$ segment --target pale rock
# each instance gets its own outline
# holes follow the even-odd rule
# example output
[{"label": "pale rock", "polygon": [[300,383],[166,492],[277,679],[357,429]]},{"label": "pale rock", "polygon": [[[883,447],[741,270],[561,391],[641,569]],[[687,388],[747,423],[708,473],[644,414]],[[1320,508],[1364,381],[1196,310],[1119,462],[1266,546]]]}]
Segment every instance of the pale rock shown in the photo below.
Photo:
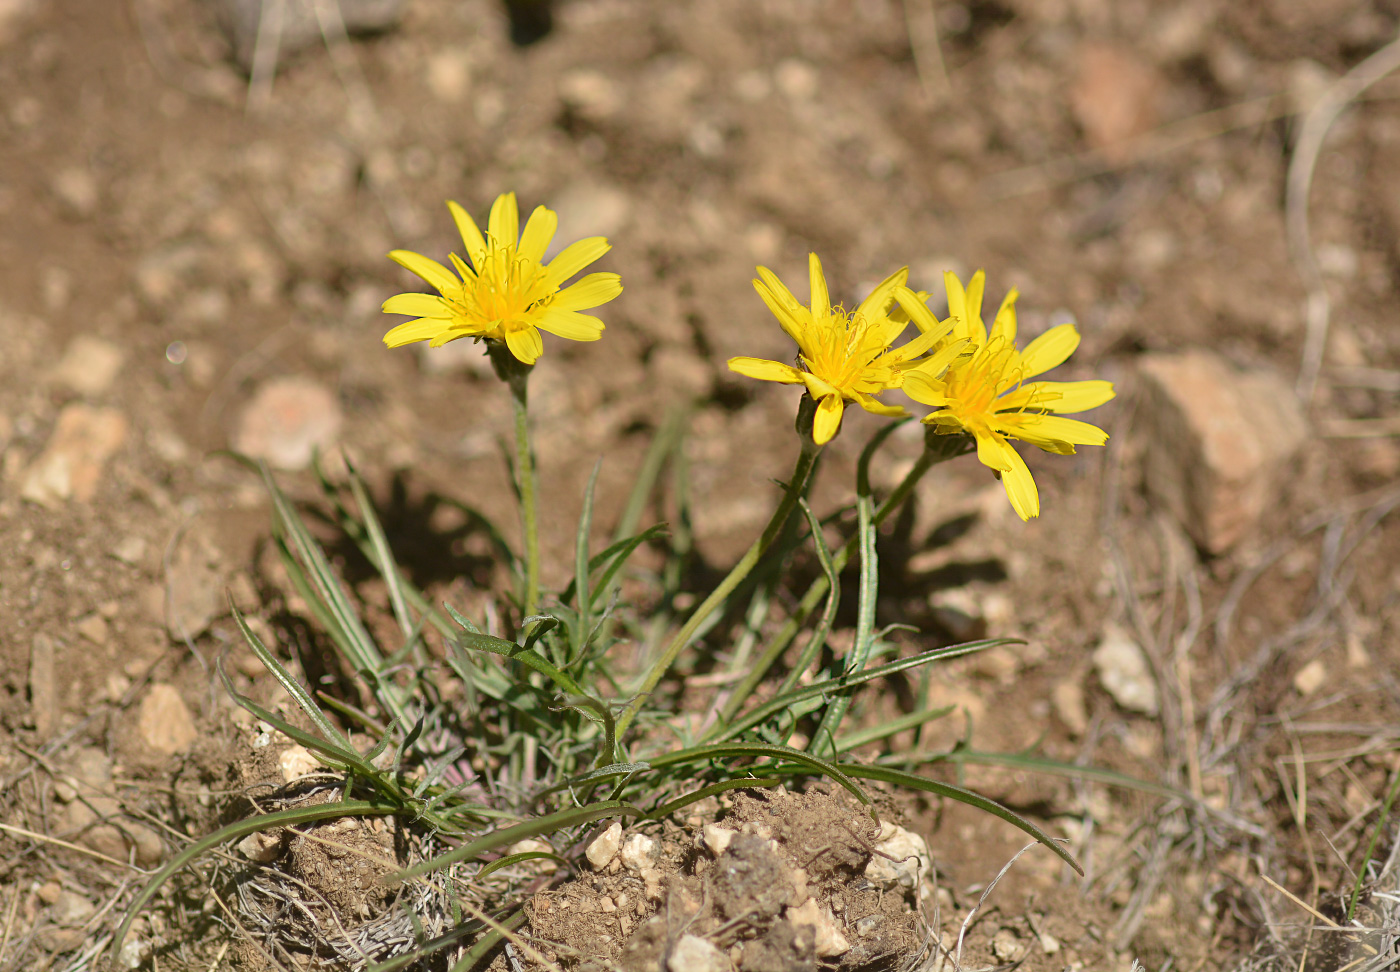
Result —
[{"label": "pale rock", "polygon": [[149,959],[153,951],[152,943],[145,938],[132,934],[128,934],[115,961],[119,968],[133,972]]},{"label": "pale rock", "polygon": [[60,715],[56,661],[56,645],[51,638],[43,634],[36,634],[31,644],[28,684],[30,693],[31,721],[40,740],[47,741],[52,735],[57,725]]},{"label": "pale rock", "polygon": [[683,934],[670,951],[667,963],[668,968],[688,972],[727,972],[733,967],[726,953],[708,941],[693,934]]},{"label": "pale rock", "polygon": [[633,873],[640,873],[643,869],[652,866],[656,855],[657,843],[655,839],[643,834],[630,834],[621,846],[621,857],[623,866]]},{"label": "pale rock", "polygon": [[175,242],[163,246],[143,256],[137,263],[134,270],[136,288],[143,299],[151,305],[159,307],[171,303],[184,288],[187,280],[203,261],[205,251],[199,246],[189,242]]},{"label": "pale rock", "polygon": [[56,880],[50,880],[39,887],[35,892],[38,898],[46,905],[52,905],[56,903],[63,892],[63,886]]},{"label": "pale rock", "polygon": [[106,619],[100,614],[95,613],[82,618],[76,623],[75,627],[79,635],[95,645],[101,646],[107,643],[109,636],[109,631]]},{"label": "pale rock", "polygon": [[155,752],[168,755],[184,752],[192,745],[198,736],[193,717],[177,689],[166,683],[153,683],[142,701],[138,715],[137,726],[140,737]]},{"label": "pale rock", "polygon": [[1328,676],[1328,672],[1325,664],[1321,658],[1315,658],[1304,666],[1294,675],[1293,686],[1298,693],[1303,696],[1312,695],[1326,684]]},{"label": "pale rock", "polygon": [[123,821],[119,828],[123,834],[129,848],[134,850],[135,863],[140,867],[151,868],[159,864],[164,857],[164,846],[158,833],[151,828],[138,823]]},{"label": "pale rock", "polygon": [[810,101],[817,93],[820,82],[820,75],[817,69],[808,62],[795,58],[786,58],[774,68],[774,81],[779,91],[786,97],[794,101]]},{"label": "pale rock", "polygon": [[711,855],[717,858],[722,855],[736,836],[736,831],[717,824],[711,823],[704,826],[702,830],[702,842]]},{"label": "pale rock", "polygon": [[[629,195],[617,187],[590,181],[579,181],[566,186],[553,201],[551,208],[557,212],[558,228],[546,256],[551,259],[566,246],[579,239],[595,236],[613,237],[626,227],[631,217],[632,205]],[[588,272],[599,269],[591,266]]]},{"label": "pale rock", "polygon": [[446,104],[457,104],[463,101],[470,87],[472,65],[470,55],[466,49],[453,47],[436,52],[427,58],[425,82],[429,91],[437,100]]},{"label": "pale rock", "polygon": [[18,36],[24,24],[25,20],[37,10],[39,5],[38,0],[0,0],[0,45],[7,43]]},{"label": "pale rock", "polygon": [[1125,709],[1155,716],[1159,710],[1156,684],[1143,649],[1126,631],[1114,624],[1107,624],[1101,641],[1091,657],[1105,689],[1118,705]]},{"label": "pale rock", "polygon": [[264,459],[276,469],[299,470],[308,467],[317,448],[324,451],[337,440],[343,421],[340,406],[334,394],[317,382],[303,376],[286,376],[272,379],[263,384],[242,412],[233,439],[234,449],[251,457]]},{"label": "pale rock", "polygon": [[618,84],[602,72],[589,68],[580,68],[567,71],[561,74],[558,81],[558,91],[561,101],[589,121],[598,122],[607,120],[614,116],[623,105],[624,99]]},{"label": "pale rock", "polygon": [[618,853],[621,844],[622,826],[620,822],[614,821],[587,846],[585,853],[587,858],[595,869],[600,869],[611,863]]},{"label": "pale rock", "polygon": [[[553,846],[546,841],[535,838],[529,838],[517,842],[509,846],[505,852],[509,855],[530,853],[547,854],[555,854]],[[522,863],[516,866],[527,872],[536,875],[551,874],[557,872],[560,866],[557,861],[547,858],[536,858]]]},{"label": "pale rock", "polygon": [[169,635],[178,641],[196,637],[208,629],[214,619],[226,612],[225,592],[226,574],[223,554],[215,544],[210,531],[197,526],[183,535],[171,553],[167,587],[159,589],[159,610],[155,617],[166,625]]},{"label": "pale rock", "polygon": [[802,906],[787,909],[787,918],[793,926],[806,926],[812,929],[815,943],[815,953],[820,958],[834,958],[850,950],[850,944],[838,926],[829,909],[824,909],[819,906],[815,898],[809,898]]},{"label": "pale rock", "polygon": [[1058,682],[1052,687],[1051,694],[1052,707],[1055,714],[1073,736],[1081,736],[1088,730],[1089,720],[1083,685],[1077,679],[1065,679]]},{"label": "pale rock", "polygon": [[1070,107],[1089,144],[1114,160],[1123,158],[1123,142],[1151,129],[1156,124],[1162,79],[1147,59],[1140,54],[1125,48],[1100,42],[1087,42],[1077,56],[1078,71],[1069,94]]},{"label": "pale rock", "polygon": [[125,352],[114,343],[92,335],[83,334],[77,337],[68,345],[59,361],[50,374],[51,379],[57,384],[78,394],[91,397],[99,396],[109,390],[114,380],[120,372],[125,359]]},{"label": "pale rock", "polygon": [[320,770],[322,764],[309,750],[298,744],[293,744],[282,751],[279,756],[279,768],[285,783],[291,783],[303,777]]},{"label": "pale rock", "polygon": [[[278,3],[268,3],[263,0],[218,0],[214,5],[217,18],[232,47],[235,60],[244,71],[251,70],[260,33],[275,40],[274,54],[281,59],[294,52],[322,42],[323,27],[318,15],[318,0],[284,0]],[[337,0],[333,8],[338,14],[345,31],[351,35],[382,33],[396,27],[402,15],[404,0]]]},{"label": "pale rock", "polygon": [[899,887],[909,892],[918,887],[921,876],[932,873],[932,859],[925,841],[920,835],[884,820],[874,848],[878,853],[873,854],[866,866],[864,873],[867,880],[887,890]]},{"label": "pale rock", "polygon": [[50,188],[65,214],[78,219],[85,219],[94,215],[100,202],[100,189],[94,175],[88,169],[76,166],[69,166],[61,169],[51,177]]},{"label": "pale rock", "polygon": [[1026,949],[1012,929],[1006,928],[1001,928],[994,934],[991,945],[994,956],[1002,962],[1012,962],[1022,957]]},{"label": "pale rock", "polygon": [[252,861],[260,863],[269,863],[275,860],[281,853],[281,835],[276,832],[259,831],[248,835],[237,846],[238,851],[245,857]]},{"label": "pale rock", "polygon": [[1021,659],[1018,653],[1009,646],[1001,645],[973,654],[969,659],[969,671],[974,675],[1004,684],[1011,684],[1020,668]]},{"label": "pale rock", "polygon": [[96,908],[86,897],[70,890],[60,890],[50,907],[49,916],[55,923],[67,926],[80,925],[95,913]]},{"label": "pale rock", "polygon": [[80,403],[72,403],[60,412],[52,435],[43,452],[26,470],[21,487],[21,497],[34,503],[54,508],[71,499],[86,503],[95,498],[106,462],[123,446],[130,426],[124,414],[114,408],[96,408]]},{"label": "pale rock", "polygon": [[1264,372],[1240,373],[1211,352],[1197,350],[1181,354],[1151,354],[1141,358],[1143,435],[1145,443],[1145,479],[1149,492],[1180,521],[1195,542],[1212,554],[1224,553],[1252,530],[1274,500],[1289,463],[1307,438],[1307,426],[1295,395],[1279,376]]},{"label": "pale rock", "polygon": [[976,593],[965,587],[935,590],[928,596],[928,604],[937,622],[951,637],[960,642],[978,639],[986,636],[987,625]]},{"label": "pale rock", "polygon": [[132,566],[139,566],[144,559],[147,549],[147,542],[144,538],[137,535],[129,535],[118,542],[111,550],[111,556],[120,561]]}]

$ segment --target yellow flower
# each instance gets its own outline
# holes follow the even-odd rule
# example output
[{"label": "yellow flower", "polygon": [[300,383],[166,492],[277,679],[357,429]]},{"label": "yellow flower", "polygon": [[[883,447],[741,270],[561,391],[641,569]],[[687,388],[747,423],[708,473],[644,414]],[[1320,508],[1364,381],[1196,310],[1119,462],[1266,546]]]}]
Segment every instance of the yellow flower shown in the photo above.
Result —
[{"label": "yellow flower", "polygon": [[908,325],[908,316],[890,311],[906,288],[907,267],[886,278],[852,313],[839,306],[833,308],[819,258],[813,253],[809,257],[811,306],[803,306],[770,270],[759,266],[754,286],[785,332],[798,344],[800,367],[753,357],[733,357],[727,362],[730,370],[755,379],[803,385],[817,405],[812,437],[819,446],[830,440],[839,430],[845,401],[852,401],[873,414],[899,417],[908,413],[901,407],[882,404],[873,397],[902,384],[905,370],[947,333],[947,326],[937,325],[903,346],[890,347]]},{"label": "yellow flower", "polygon": [[[1100,406],[1115,396],[1111,382],[1100,380],[1064,382],[1026,381],[1063,363],[1077,347],[1081,338],[1072,323],[1055,326],[1020,351],[1016,343],[1015,289],[1006,295],[989,335],[980,315],[985,276],[978,270],[965,290],[954,274],[945,274],[954,339],[968,339],[967,353],[955,358],[941,378],[920,368],[906,372],[903,389],[912,399],[937,408],[922,420],[941,432],[971,434],[976,439],[979,461],[998,472],[1014,509],[1023,520],[1039,515],[1038,491],[1031,473],[1008,439],[1021,439],[1053,454],[1074,454],[1076,445],[1103,445],[1109,436],[1095,425],[1054,414],[1079,412]],[[928,309],[903,304],[921,330],[936,323]]]},{"label": "yellow flower", "polygon": [[598,340],[604,327],[602,320],[579,312],[602,305],[618,296],[622,289],[617,273],[592,273],[561,290],[562,283],[604,255],[611,247],[603,236],[573,242],[547,264],[541,262],[558,226],[557,214],[543,206],[536,207],[521,234],[515,193],[506,193],[494,200],[484,237],[470,215],[455,202],[447,203],[464,243],[469,263],[450,253],[456,275],[441,264],[416,252],[395,249],[388,257],[434,286],[440,295],[409,293],[395,295],[385,302],[382,311],[416,318],[392,328],[383,339],[392,348],[427,339],[433,348],[466,336],[503,341],[518,360],[532,365],[543,351],[540,329],[577,342]]}]

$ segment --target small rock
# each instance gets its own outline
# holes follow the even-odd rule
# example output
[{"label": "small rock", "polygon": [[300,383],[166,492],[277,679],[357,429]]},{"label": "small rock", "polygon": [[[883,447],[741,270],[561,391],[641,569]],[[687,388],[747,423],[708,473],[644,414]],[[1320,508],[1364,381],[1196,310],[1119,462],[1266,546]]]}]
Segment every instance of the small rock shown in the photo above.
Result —
[{"label": "small rock", "polygon": [[281,837],[279,832],[258,831],[245,837],[237,846],[238,851],[250,860],[260,863],[269,863],[276,859],[281,853]]},{"label": "small rock", "polygon": [[120,827],[128,843],[135,851],[134,856],[137,866],[148,868],[158,865],[164,857],[164,846],[158,833],[151,828],[134,822],[124,821]]},{"label": "small rock", "polygon": [[1315,658],[1300,669],[1293,678],[1293,686],[1298,693],[1303,696],[1310,696],[1327,683],[1328,673],[1326,666],[1321,658]]},{"label": "small rock", "polygon": [[0,44],[4,44],[17,37],[24,23],[24,19],[30,16],[38,7],[38,0],[0,0]]},{"label": "small rock", "polygon": [[1003,645],[994,647],[974,654],[969,658],[969,670],[972,675],[997,681],[1002,684],[1011,684],[1020,668],[1021,659],[1017,652],[1011,648]]},{"label": "small rock", "polygon": [[794,58],[789,58],[780,62],[774,69],[774,82],[783,95],[794,101],[808,101],[816,95],[820,84],[820,75],[817,69],[808,62]]},{"label": "small rock", "polygon": [[622,865],[634,873],[640,873],[644,868],[652,866],[657,848],[657,840],[643,834],[630,834],[622,845],[621,850]]},{"label": "small rock", "polygon": [[579,239],[594,236],[613,237],[627,225],[631,215],[631,200],[627,193],[615,187],[583,180],[565,187],[553,202],[552,208],[558,214],[558,229],[546,255],[551,258],[565,247]]},{"label": "small rock", "polygon": [[70,344],[49,376],[59,385],[81,395],[92,397],[105,393],[121,370],[125,357],[124,351],[113,343],[98,337],[84,334],[77,337]]},{"label": "small rock", "polygon": [[1239,373],[1211,352],[1194,351],[1179,355],[1153,354],[1142,357],[1144,440],[1151,445],[1145,452],[1145,478],[1149,492],[1175,515],[1198,545],[1212,554],[1221,554],[1242,539],[1256,524],[1274,499],[1285,469],[1308,435],[1306,423],[1294,394],[1278,376],[1265,372]]},{"label": "small rock", "polygon": [[184,535],[171,553],[167,587],[160,590],[159,609],[155,617],[165,623],[171,637],[177,641],[197,637],[209,628],[214,618],[221,616],[226,610],[225,592],[226,574],[223,554],[216,545],[210,531],[197,526]]},{"label": "small rock", "polygon": [[120,411],[110,408],[94,408],[78,402],[65,407],[59,415],[52,435],[44,451],[25,472],[20,493],[25,499],[54,509],[71,498],[86,503],[93,499],[99,486],[105,463],[125,442],[129,427],[128,420]]},{"label": "small rock", "polygon": [[1156,124],[1162,79],[1146,58],[1140,54],[1118,46],[1091,41],[1085,45],[1078,57],[1079,70],[1070,92],[1070,106],[1089,144],[1113,160],[1123,159],[1123,143],[1128,139],[1146,132]]},{"label": "small rock", "polygon": [[614,116],[623,105],[623,97],[616,82],[603,73],[592,69],[583,68],[564,72],[559,78],[558,89],[561,101],[589,121],[597,122],[604,121]]},{"label": "small rock", "polygon": [[99,646],[106,644],[109,636],[108,624],[101,614],[91,614],[78,621],[75,626],[80,636],[92,643]]},{"label": "small rock", "polygon": [[621,823],[614,821],[589,844],[585,852],[587,858],[595,869],[600,869],[608,865],[618,853],[621,843],[622,827]]},{"label": "small rock", "polygon": [[342,425],[342,414],[335,396],[321,385],[305,377],[288,376],[272,379],[262,385],[242,413],[233,440],[233,448],[253,458],[263,458],[276,469],[299,470],[308,467],[316,449],[325,450],[337,439]]},{"label": "small rock", "polygon": [[1054,713],[1070,732],[1073,736],[1082,736],[1088,727],[1089,719],[1082,683],[1074,679],[1066,679],[1056,683],[1052,688],[1051,699]]},{"label": "small rock", "polygon": [[815,943],[815,953],[819,958],[832,958],[843,954],[851,949],[849,942],[842,933],[830,911],[820,908],[815,898],[809,898],[802,906],[787,909],[787,918],[793,926],[806,926],[812,929]]},{"label": "small rock", "polygon": [[710,853],[717,858],[722,855],[736,836],[736,831],[713,823],[704,825],[702,832],[702,842]]},{"label": "small rock", "polygon": [[144,938],[129,934],[125,940],[116,959],[116,963],[119,968],[133,972],[141,966],[151,956],[153,949],[151,942]]},{"label": "small rock", "polygon": [[60,715],[56,666],[56,647],[54,641],[45,634],[36,634],[31,644],[29,683],[31,720],[39,739],[46,741],[53,733]]},{"label": "small rock", "polygon": [[885,821],[882,825],[879,837],[875,844],[876,852],[867,863],[864,873],[867,880],[887,890],[901,887],[910,892],[918,887],[921,876],[932,873],[932,861],[925,840],[916,833]]},{"label": "small rock", "polygon": [[1002,962],[1011,962],[1020,958],[1025,953],[1025,947],[1011,928],[1000,928],[993,937],[991,945],[994,956]]},{"label": "small rock", "polygon": [[285,783],[291,783],[309,774],[320,771],[322,763],[308,750],[299,744],[295,744],[286,748],[279,756],[279,767]]},{"label": "small rock", "polygon": [[129,535],[118,542],[111,550],[111,556],[120,561],[132,566],[137,566],[143,561],[147,548],[147,543],[145,539],[136,535]]},{"label": "small rock", "polygon": [[148,691],[140,706],[137,723],[139,733],[144,742],[155,752],[167,755],[183,752],[191,746],[198,735],[191,713],[177,690],[171,685],[164,683],[153,683]]},{"label": "small rock", "polygon": [[1104,688],[1117,703],[1125,709],[1155,716],[1158,711],[1157,689],[1146,657],[1141,647],[1128,633],[1116,625],[1107,624],[1100,644],[1093,653],[1093,661]]},{"label": "small rock", "polygon": [[671,950],[668,959],[668,968],[690,972],[727,972],[732,966],[726,953],[708,941],[692,934],[686,934],[681,936]]},{"label": "small rock", "polygon": [[467,50],[460,48],[450,48],[432,54],[426,61],[426,84],[429,91],[437,100],[447,104],[458,104],[464,99],[470,87],[471,75],[471,57]]},{"label": "small rock", "polygon": [[155,307],[167,306],[184,288],[186,281],[201,263],[204,256],[203,250],[197,245],[187,242],[176,242],[165,245],[141,258],[137,263],[134,270],[136,288],[143,299]]},{"label": "small rock", "polygon": [[[300,49],[322,42],[323,32],[317,11],[317,0],[285,0],[279,3],[267,3],[262,0],[219,0],[215,5],[220,25],[229,39],[236,62],[245,72],[252,67],[260,31],[276,38],[275,54],[281,58]],[[353,35],[385,32],[397,26],[402,14],[403,0],[337,0],[336,7],[346,32]],[[280,14],[280,21],[264,24],[264,18]]]},{"label": "small rock", "polygon": [[56,880],[50,880],[39,887],[35,893],[42,902],[46,905],[52,905],[58,901],[59,897],[63,892],[62,885]]},{"label": "small rock", "polygon": [[61,890],[50,908],[50,918],[59,925],[80,925],[95,913],[96,907],[86,897],[70,890]]},{"label": "small rock", "polygon": [[986,621],[975,593],[967,588],[961,587],[934,591],[928,598],[929,606],[937,622],[951,637],[960,642],[973,640],[985,637],[987,629]]},{"label": "small rock", "polygon": [[74,166],[61,169],[51,178],[50,187],[65,214],[80,219],[91,217],[96,211],[100,202],[100,190],[96,179],[90,171],[84,168]]}]

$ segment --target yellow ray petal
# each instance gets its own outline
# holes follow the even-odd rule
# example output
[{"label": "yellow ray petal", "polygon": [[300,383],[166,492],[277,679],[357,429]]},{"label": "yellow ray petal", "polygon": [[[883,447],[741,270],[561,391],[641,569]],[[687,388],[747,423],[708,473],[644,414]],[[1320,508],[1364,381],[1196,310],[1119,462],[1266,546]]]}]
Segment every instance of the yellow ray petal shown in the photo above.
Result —
[{"label": "yellow ray petal", "polygon": [[468,258],[475,264],[479,266],[486,249],[486,244],[483,236],[474,220],[466,210],[454,201],[448,201],[447,205],[466,249]]},{"label": "yellow ray petal", "polygon": [[933,378],[923,369],[905,372],[901,390],[912,399],[923,404],[938,407],[946,405],[949,400],[946,396],[943,383]]},{"label": "yellow ray petal", "polygon": [[1013,462],[1007,455],[1015,456],[1015,451],[999,434],[987,432],[976,435],[977,448],[979,461],[990,468],[1003,472],[1012,468]]},{"label": "yellow ray petal", "polygon": [[1028,383],[998,401],[998,409],[1002,411],[1017,409],[1028,406],[1054,413],[1075,413],[1099,407],[1115,397],[1116,393],[1111,382],[1103,380],[1088,380],[1073,382],[1061,382],[1045,381]]},{"label": "yellow ray petal", "polygon": [[622,291],[622,285],[618,273],[598,272],[588,275],[556,294],[550,303],[550,307],[568,311],[583,310],[599,306],[616,298]]},{"label": "yellow ray petal", "polygon": [[1011,468],[1002,472],[1002,483],[1015,512],[1025,521],[1039,516],[1040,510],[1038,492],[1034,479],[1025,463],[1008,442],[1005,446],[1011,462]]},{"label": "yellow ray petal", "polygon": [[816,253],[812,252],[809,256],[809,268],[811,295],[810,307],[813,318],[818,321],[825,320],[830,314],[830,299],[827,285],[820,260]]},{"label": "yellow ray petal", "polygon": [[387,347],[395,348],[419,341],[428,340],[448,329],[444,321],[440,319],[419,319],[406,322],[395,327],[385,334],[383,340]]},{"label": "yellow ray petal", "polygon": [[566,339],[585,342],[599,340],[605,327],[604,323],[597,317],[550,306],[544,313],[538,323],[538,328]]},{"label": "yellow ray petal", "polygon": [[536,208],[530,216],[520,240],[517,252],[519,256],[535,263],[542,263],[544,255],[557,229],[558,218],[556,213],[541,205]]},{"label": "yellow ray petal", "polygon": [[551,286],[558,287],[585,267],[593,263],[609,251],[611,247],[605,237],[592,237],[577,241],[564,248],[547,266],[547,279]]},{"label": "yellow ray petal", "polygon": [[1003,339],[1009,344],[1015,344],[1017,332],[1017,323],[1015,311],[1015,303],[1019,295],[1017,290],[1013,288],[1006,295],[999,309],[992,327],[990,338],[994,339],[998,337]]},{"label": "yellow ray petal", "polygon": [[902,406],[886,404],[868,395],[857,393],[853,399],[862,409],[873,414],[894,418],[903,417],[909,414]]},{"label": "yellow ray petal", "polygon": [[923,333],[934,332],[941,336],[953,329],[953,318],[952,314],[945,322],[940,322],[924,302],[926,298],[920,298],[919,294],[906,287],[896,289],[894,296],[900,307]]},{"label": "yellow ray petal", "polygon": [[810,316],[805,308],[798,304],[784,285],[773,275],[760,266],[759,271],[763,279],[753,281],[755,289],[765,304],[773,314],[786,334],[802,347],[804,342],[804,327]]},{"label": "yellow ray petal", "polygon": [[519,231],[517,202],[514,192],[508,192],[497,197],[492,206],[489,217],[488,231],[498,246],[515,246],[518,242]]},{"label": "yellow ray petal", "polygon": [[885,314],[895,300],[897,289],[904,288],[908,275],[908,267],[904,267],[885,278],[858,306],[856,313],[870,320]]},{"label": "yellow ray petal", "polygon": [[523,363],[533,365],[543,352],[543,345],[541,337],[536,327],[525,327],[523,328],[512,328],[506,331],[505,338],[508,348],[515,357]]},{"label": "yellow ray petal", "polygon": [[987,333],[981,317],[981,312],[985,287],[985,272],[979,269],[973,276],[969,283],[966,294],[966,303],[967,321],[972,330],[970,337],[980,345],[987,344]]},{"label": "yellow ray petal", "polygon": [[381,312],[391,314],[401,314],[418,318],[452,319],[453,311],[440,297],[419,293],[404,293],[392,296],[383,303]]},{"label": "yellow ray petal", "polygon": [[819,445],[823,445],[831,440],[839,430],[843,412],[844,404],[840,394],[833,394],[821,398],[816,409],[813,428],[813,440]]},{"label": "yellow ray petal", "polygon": [[1023,377],[1029,378],[1049,370],[1063,363],[1074,351],[1080,343],[1080,337],[1074,325],[1069,322],[1052,328],[1032,341],[1021,354],[1021,362],[1023,369]]},{"label": "yellow ray petal", "polygon": [[436,261],[415,252],[404,250],[393,250],[389,255],[390,259],[417,275],[444,294],[452,293],[456,289],[460,289],[460,281],[445,267]]},{"label": "yellow ray petal", "polygon": [[790,384],[804,384],[804,373],[789,365],[769,360],[741,356],[730,358],[727,362],[729,369],[737,373],[754,379],[780,382]]},{"label": "yellow ray petal", "polygon": [[1041,442],[1049,442],[1058,444],[1103,446],[1110,437],[1104,430],[1090,423],[1054,415],[1013,414],[1008,416],[998,416],[998,424],[1003,425],[1015,436],[1050,451],[1065,454],[1064,449],[1045,446]]}]

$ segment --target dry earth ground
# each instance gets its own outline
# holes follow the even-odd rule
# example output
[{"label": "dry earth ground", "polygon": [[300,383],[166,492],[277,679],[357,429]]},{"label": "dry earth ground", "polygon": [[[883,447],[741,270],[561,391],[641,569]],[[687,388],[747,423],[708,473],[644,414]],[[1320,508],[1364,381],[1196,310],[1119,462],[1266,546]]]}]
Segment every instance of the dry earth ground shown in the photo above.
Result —
[{"label": "dry earth ground", "polygon": [[[921,647],[984,631],[1025,636],[1028,645],[939,670],[933,696],[961,705],[978,751],[1037,751],[1194,792],[1195,804],[1040,774],[968,764],[962,778],[1068,837],[1089,871],[1081,881],[1040,851],[1023,856],[984,907],[975,967],[1026,957],[1026,968],[1227,969],[1295,942],[1313,918],[1262,878],[1325,910],[1349,887],[1400,759],[1400,529],[1394,521],[1400,346],[1394,303],[1400,248],[1400,83],[1381,82],[1341,116],[1319,159],[1311,194],[1313,242],[1333,309],[1305,447],[1277,476],[1265,514],[1226,552],[1205,554],[1143,486],[1153,400],[1140,393],[1143,355],[1200,348],[1292,383],[1304,355],[1304,289],[1285,242],[1284,182],[1298,120],[1329,82],[1396,37],[1400,7],[1384,0],[975,0],[560,1],[550,37],[521,50],[491,0],[410,0],[397,30],[286,59],[253,91],[232,66],[209,5],[190,0],[0,1],[0,447],[0,969],[87,968],[133,891],[143,871],[215,821],[233,722],[208,660],[237,637],[221,603],[227,586],[314,680],[329,677],[265,553],[269,509],[256,479],[209,452],[232,445],[306,451],[261,430],[268,412],[293,415],[354,450],[416,581],[466,605],[492,570],[454,499],[513,524],[496,441],[509,422],[507,399],[471,357],[384,350],[380,300],[417,284],[384,258],[396,246],[441,256],[454,244],[444,198],[480,213],[503,190],[559,209],[562,237],[606,233],[626,286],[597,345],[550,344],[534,381],[550,563],[567,565],[584,481],[601,454],[602,522],[614,516],[651,431],[676,400],[694,401],[689,447],[696,539],[707,564],[723,565],[761,524],[791,454],[792,390],[737,381],[723,366],[734,353],[786,359],[791,349],[748,285],[756,263],[796,281],[813,249],[845,301],[902,264],[930,290],[944,269],[987,269],[994,298],[1019,287],[1024,335],[1074,318],[1085,340],[1063,377],[1111,377],[1121,396],[1097,415],[1113,440],[1074,459],[1031,454],[1045,515],[1024,525],[971,457],[935,471],[890,545],[885,618],[921,625]],[[961,807],[914,803],[910,825],[929,835],[952,928],[1021,843],[1014,830]],[[170,900],[151,912],[148,935],[166,936],[159,967],[209,967],[223,941],[218,910],[183,912]],[[1151,713],[1124,708],[1091,658],[1104,639],[1141,646]],[[849,500],[850,468],[874,420],[851,416],[817,494],[827,508]],[[948,721],[898,745],[947,749],[968,727]],[[241,685],[271,698],[269,679],[235,655]],[[892,693],[861,716],[882,719],[907,701]],[[1250,402],[1255,427],[1275,422],[1277,403]],[[919,443],[895,439],[907,462]]]}]

